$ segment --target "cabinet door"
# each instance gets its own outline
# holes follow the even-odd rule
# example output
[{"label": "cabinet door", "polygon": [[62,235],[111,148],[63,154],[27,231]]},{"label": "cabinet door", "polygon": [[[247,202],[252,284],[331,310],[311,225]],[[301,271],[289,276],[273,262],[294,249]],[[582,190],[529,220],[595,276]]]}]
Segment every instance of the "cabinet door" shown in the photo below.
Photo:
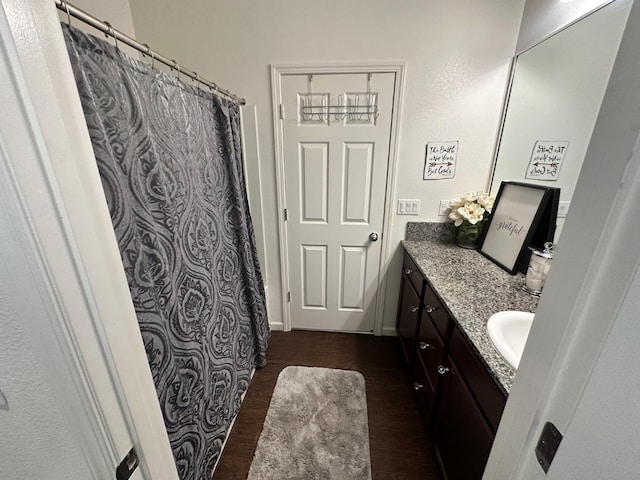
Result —
[{"label": "cabinet door", "polygon": [[407,364],[411,367],[414,363],[417,333],[419,326],[421,311],[420,307],[421,303],[420,298],[410,283],[403,277],[401,284],[401,293],[399,301],[398,316],[396,325],[398,336],[400,339]]},{"label": "cabinet door", "polygon": [[453,330],[449,343],[449,356],[454,359],[468,386],[472,392],[480,409],[494,432],[497,430],[506,402],[506,396],[498,386],[496,382],[487,369],[481,362],[470,346],[458,327],[456,326]]},{"label": "cabinet door", "polygon": [[493,433],[477,405],[464,380],[460,375],[455,363],[449,359],[449,371],[445,373],[441,383],[441,395],[438,403],[434,436],[435,451],[437,459],[447,480],[480,480],[487,462],[494,437]]}]

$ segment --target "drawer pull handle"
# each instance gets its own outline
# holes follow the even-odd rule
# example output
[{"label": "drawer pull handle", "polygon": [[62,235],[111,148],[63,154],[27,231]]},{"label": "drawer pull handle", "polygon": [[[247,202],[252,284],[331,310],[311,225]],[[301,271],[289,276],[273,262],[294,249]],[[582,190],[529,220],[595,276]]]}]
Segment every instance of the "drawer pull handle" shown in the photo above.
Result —
[{"label": "drawer pull handle", "polygon": [[431,313],[436,309],[433,306],[429,305],[425,305],[425,307],[424,307],[427,312],[427,313]]},{"label": "drawer pull handle", "polygon": [[443,375],[447,373],[450,369],[447,367],[440,365],[439,367],[438,365],[437,371],[439,375]]},{"label": "drawer pull handle", "polygon": [[416,306],[412,306],[411,305],[410,310],[412,313],[415,313],[420,309]]},{"label": "drawer pull handle", "polygon": [[418,391],[424,388],[424,386],[422,384],[415,382],[413,385],[414,390],[417,391]]},{"label": "drawer pull handle", "polygon": [[407,275],[411,275],[413,272],[413,270],[407,268],[407,269],[404,270],[404,273]]},{"label": "drawer pull handle", "polygon": [[419,347],[421,350],[425,350],[429,348],[430,346],[430,344],[424,342],[420,342]]}]

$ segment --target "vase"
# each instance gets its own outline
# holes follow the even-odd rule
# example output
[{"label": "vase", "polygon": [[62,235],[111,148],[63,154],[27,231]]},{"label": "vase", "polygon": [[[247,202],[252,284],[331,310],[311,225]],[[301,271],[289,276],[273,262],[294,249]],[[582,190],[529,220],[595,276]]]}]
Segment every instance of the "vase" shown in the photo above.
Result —
[{"label": "vase", "polygon": [[475,225],[465,221],[458,227],[457,238],[456,242],[459,247],[470,249],[479,249],[479,243],[483,228],[484,221],[477,222]]}]

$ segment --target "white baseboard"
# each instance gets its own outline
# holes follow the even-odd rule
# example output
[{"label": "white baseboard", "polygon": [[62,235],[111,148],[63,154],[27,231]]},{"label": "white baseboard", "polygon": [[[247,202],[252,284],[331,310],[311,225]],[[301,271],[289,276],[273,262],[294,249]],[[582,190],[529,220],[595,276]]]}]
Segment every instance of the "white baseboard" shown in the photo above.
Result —
[{"label": "white baseboard", "polygon": [[269,322],[269,326],[271,331],[283,331],[284,329],[283,323],[281,322]]},{"label": "white baseboard", "polygon": [[381,331],[382,336],[397,336],[396,328],[387,326],[388,327],[383,327],[382,332]]}]

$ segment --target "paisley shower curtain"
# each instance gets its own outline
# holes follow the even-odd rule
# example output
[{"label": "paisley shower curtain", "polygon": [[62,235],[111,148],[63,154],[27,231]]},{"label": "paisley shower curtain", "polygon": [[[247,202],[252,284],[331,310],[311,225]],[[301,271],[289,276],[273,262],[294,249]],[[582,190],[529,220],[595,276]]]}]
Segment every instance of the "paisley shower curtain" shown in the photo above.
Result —
[{"label": "paisley shower curtain", "polygon": [[236,103],[195,87],[129,57],[110,44],[63,24],[64,34],[109,209],[169,438],[181,479],[209,479],[232,420],[247,389],[253,366],[263,366],[269,333],[264,292],[246,194],[239,131],[239,109]]}]

